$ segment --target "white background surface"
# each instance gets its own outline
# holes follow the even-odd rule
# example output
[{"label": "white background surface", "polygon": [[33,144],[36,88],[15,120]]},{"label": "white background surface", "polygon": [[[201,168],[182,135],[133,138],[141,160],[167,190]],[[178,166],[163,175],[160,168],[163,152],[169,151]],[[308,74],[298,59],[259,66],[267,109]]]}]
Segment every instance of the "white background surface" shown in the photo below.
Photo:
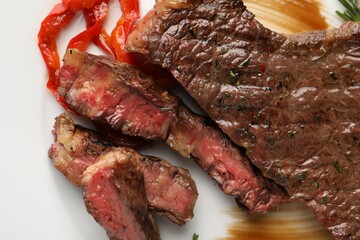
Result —
[{"label": "white background surface", "polygon": [[[103,240],[108,239],[104,231],[86,211],[83,203],[81,190],[73,186],[58,172],[52,166],[47,154],[47,150],[54,139],[51,134],[54,117],[63,112],[45,86],[46,80],[46,70],[37,46],[37,34],[42,20],[57,1],[51,0],[19,1],[0,0],[0,50],[1,86],[0,101],[1,118],[0,147],[1,152],[0,169],[0,240],[20,239],[55,240]],[[153,148],[145,152],[170,159],[174,165],[181,165],[190,169],[191,173],[197,184],[200,195],[195,210],[195,218],[184,227],[179,227],[164,218],[157,218],[163,240],[191,240],[194,232],[200,233],[200,240],[207,240],[225,236],[227,224],[233,220],[225,213],[232,207],[236,206],[232,198],[226,197],[210,179],[191,159],[183,159],[163,145],[158,144]],[[77,18],[69,29],[61,36],[59,44],[60,51],[62,57],[69,36],[79,32],[84,28],[83,18]],[[143,15],[152,5],[154,1],[143,0],[141,5]],[[119,11],[114,3],[109,11]]]}]

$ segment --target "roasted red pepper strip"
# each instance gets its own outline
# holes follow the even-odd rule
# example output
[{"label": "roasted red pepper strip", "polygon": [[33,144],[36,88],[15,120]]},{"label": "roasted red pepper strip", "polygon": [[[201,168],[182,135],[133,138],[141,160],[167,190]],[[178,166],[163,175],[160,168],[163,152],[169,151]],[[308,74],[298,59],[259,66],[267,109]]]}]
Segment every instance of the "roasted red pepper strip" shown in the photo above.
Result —
[{"label": "roasted red pepper strip", "polygon": [[63,5],[68,9],[74,12],[76,12],[80,11],[84,9],[88,9],[94,6],[95,4],[98,0],[62,0]]},{"label": "roasted red pepper strip", "polygon": [[[90,28],[98,23],[104,20],[108,12],[108,6],[109,0],[101,0],[92,7],[93,8],[88,9],[84,9],[83,12],[87,26],[87,28]],[[103,27],[102,26],[101,33],[93,37],[92,41],[100,48],[105,52],[110,55],[114,57],[114,55],[113,51],[111,47],[110,37],[107,33]]]},{"label": "roasted red pepper strip", "polygon": [[[94,6],[90,9],[84,9],[84,13],[87,12],[91,11],[93,14],[93,19],[91,19],[91,25],[87,23],[87,29],[76,36],[72,39],[71,40],[68,45],[68,48],[76,48],[83,51],[87,48],[90,42],[95,39],[99,39],[100,34],[104,31],[103,27],[103,23],[108,13],[108,0],[98,0]],[[104,51],[110,49],[105,42],[101,42],[100,48],[105,47]]]},{"label": "roasted red pepper strip", "polygon": [[60,59],[57,50],[56,39],[61,29],[68,25],[77,11],[92,8],[97,2],[100,7],[98,12],[96,12],[96,20],[93,25],[83,32],[78,35],[70,41],[68,47],[75,47],[84,50],[93,38],[99,35],[103,29],[102,24],[108,12],[108,0],[63,0],[62,3],[56,5],[44,20],[42,21],[40,30],[38,34],[38,45],[48,70],[49,78],[47,86],[55,96],[57,100],[65,109],[70,110],[69,106],[61,95],[57,91],[57,89],[60,85],[60,81],[57,72],[60,67]]},{"label": "roasted red pepper strip", "polygon": [[60,84],[59,79],[56,72],[60,67],[60,62],[58,53],[57,48],[56,39],[61,29],[68,25],[74,16],[75,15],[72,11],[67,9],[63,4],[57,4],[43,21],[42,21],[39,33],[38,34],[38,45],[47,68],[48,69],[49,79],[47,83],[47,88],[51,90],[60,104],[67,109],[69,108],[62,96],[56,91]]},{"label": "roasted red pepper strip", "polygon": [[126,62],[134,65],[135,60],[134,60],[133,56],[125,51],[125,44],[128,36],[133,27],[135,21],[140,18],[139,7],[139,0],[120,0],[120,4],[122,12],[122,16],[114,29],[111,34],[111,40],[113,49],[115,53],[116,59],[122,62]]}]

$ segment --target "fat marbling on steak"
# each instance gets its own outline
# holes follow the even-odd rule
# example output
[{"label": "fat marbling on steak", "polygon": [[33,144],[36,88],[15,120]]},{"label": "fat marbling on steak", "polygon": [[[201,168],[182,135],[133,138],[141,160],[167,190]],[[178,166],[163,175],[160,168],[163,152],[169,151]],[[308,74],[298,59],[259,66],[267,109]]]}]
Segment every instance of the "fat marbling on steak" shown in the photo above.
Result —
[{"label": "fat marbling on steak", "polygon": [[239,148],[234,144],[217,128],[206,123],[203,117],[195,115],[176,97],[155,84],[153,80],[131,65],[114,61],[108,58],[93,55],[70,48],[65,55],[64,64],[59,73],[61,84],[58,90],[64,97],[74,111],[93,120],[107,123],[115,129],[121,130],[128,134],[142,137],[148,139],[162,139],[171,147],[186,157],[193,156],[201,167],[215,180],[226,194],[234,196],[239,204],[246,207],[250,212],[261,212],[266,211],[273,206],[288,200],[288,196],[282,188],[256,170],[249,160],[242,156]]},{"label": "fat marbling on steak", "polygon": [[127,47],[129,51],[141,53],[150,61],[170,70],[174,76],[227,135],[238,145],[246,148],[248,157],[265,175],[285,187],[293,200],[306,202],[318,218],[337,239],[360,239],[360,47],[360,22],[345,23],[339,29],[302,33],[286,37],[262,26],[246,8],[241,0],[158,0],[155,6],[136,27],[128,39]]},{"label": "fat marbling on steak", "polygon": [[[122,151],[128,153],[136,164],[144,177],[144,183],[149,209],[160,215],[164,215],[177,224],[182,225],[191,220],[194,215],[193,211],[198,195],[197,189],[195,183],[186,169],[174,166],[165,160],[160,158],[140,155],[133,150],[128,148],[122,147]],[[115,149],[111,144],[103,140],[97,133],[92,130],[75,125],[69,114],[64,113],[57,117],[54,127],[55,143],[52,144],[49,150],[49,155],[54,166],[67,177],[69,181],[80,187],[84,171],[89,167],[99,161],[101,153],[105,152],[109,152]]]}]

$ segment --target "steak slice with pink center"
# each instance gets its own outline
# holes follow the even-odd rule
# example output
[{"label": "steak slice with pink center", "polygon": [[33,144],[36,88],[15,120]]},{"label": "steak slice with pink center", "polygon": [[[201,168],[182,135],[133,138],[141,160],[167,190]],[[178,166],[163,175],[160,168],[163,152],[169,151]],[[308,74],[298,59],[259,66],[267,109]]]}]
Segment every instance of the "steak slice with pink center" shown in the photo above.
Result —
[{"label": "steak slice with pink center", "polygon": [[[160,158],[140,155],[131,149],[122,147],[122,151],[130,154],[137,165],[144,177],[146,194],[149,208],[160,215],[164,215],[181,226],[192,219],[194,215],[193,211],[198,195],[196,186],[188,171],[182,168],[174,166],[165,160]],[[56,122],[54,127],[55,143],[49,148],[49,156],[52,160],[54,166],[67,177],[69,181],[78,186],[80,186],[83,173],[87,168],[99,161],[99,156],[104,152],[109,152],[115,149],[110,143],[104,141],[98,134],[91,130],[75,125],[73,121],[69,115],[65,113],[56,118]]]},{"label": "steak slice with pink center", "polygon": [[149,139],[161,139],[167,142],[171,147],[187,157],[193,156],[199,164],[219,185],[224,192],[235,197],[238,203],[248,208],[250,212],[258,211],[263,212],[282,202],[287,201],[288,197],[282,188],[269,179],[265,178],[258,172],[247,158],[243,156],[239,148],[235,145],[218,129],[210,124],[206,124],[204,118],[193,114],[178,98],[163,90],[159,86],[155,85],[152,79],[144,75],[138,70],[128,64],[120,63],[104,57],[99,57],[75,50],[68,50],[64,58],[64,65],[61,69],[60,74],[61,85],[59,91],[74,110],[80,114],[96,121],[106,122],[114,128],[122,130],[126,134],[134,135]]}]

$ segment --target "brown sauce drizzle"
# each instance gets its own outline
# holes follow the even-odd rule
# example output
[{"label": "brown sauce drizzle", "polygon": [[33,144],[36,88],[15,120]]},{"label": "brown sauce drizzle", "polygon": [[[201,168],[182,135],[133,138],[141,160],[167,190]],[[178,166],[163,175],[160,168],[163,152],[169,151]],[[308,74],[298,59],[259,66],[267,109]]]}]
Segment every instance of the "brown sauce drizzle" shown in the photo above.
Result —
[{"label": "brown sauce drizzle", "polygon": [[248,9],[256,15],[256,19],[270,29],[278,32],[287,34],[306,31],[327,29],[329,26],[324,16],[322,16],[320,11],[323,7],[321,0],[243,0]]},{"label": "brown sauce drizzle", "polygon": [[245,212],[241,212],[240,210],[231,209],[228,213],[237,220],[228,229],[228,237],[219,239],[220,240],[332,240],[333,238],[317,221],[311,211],[304,205],[293,203],[286,204],[267,214],[260,214],[250,215]]}]

